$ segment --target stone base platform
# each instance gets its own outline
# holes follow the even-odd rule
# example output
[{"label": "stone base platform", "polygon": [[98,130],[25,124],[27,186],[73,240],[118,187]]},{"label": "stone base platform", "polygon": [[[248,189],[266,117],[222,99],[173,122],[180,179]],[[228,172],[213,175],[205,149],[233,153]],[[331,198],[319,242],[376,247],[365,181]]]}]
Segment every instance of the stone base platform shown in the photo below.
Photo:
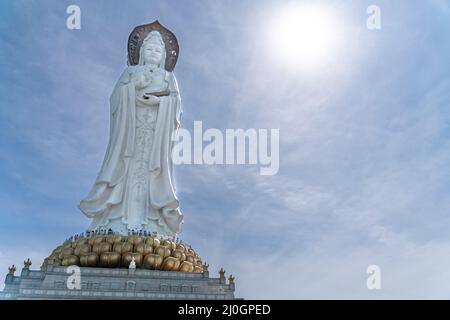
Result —
[{"label": "stone base platform", "polygon": [[20,300],[25,299],[128,299],[132,300],[143,299],[149,300],[156,299],[168,300],[173,299],[235,299],[234,295],[235,287],[234,281],[227,283],[223,273],[217,278],[209,278],[209,271],[199,272],[178,272],[158,270],[87,267],[74,267],[79,269],[79,288],[72,288],[77,282],[72,282],[76,273],[64,266],[54,266],[50,265],[45,269],[38,271],[23,267],[20,276],[15,276],[13,271],[6,276],[4,291],[0,292],[0,299]]}]

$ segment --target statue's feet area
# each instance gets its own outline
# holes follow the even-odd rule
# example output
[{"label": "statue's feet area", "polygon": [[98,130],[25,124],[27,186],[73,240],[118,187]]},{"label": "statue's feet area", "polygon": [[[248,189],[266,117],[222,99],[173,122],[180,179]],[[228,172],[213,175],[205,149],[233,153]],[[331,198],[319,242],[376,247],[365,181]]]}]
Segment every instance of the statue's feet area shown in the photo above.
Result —
[{"label": "statue's feet area", "polygon": [[168,239],[162,240],[153,236],[142,236],[132,235],[128,236],[116,235],[97,235],[89,238],[83,237],[73,241],[67,241],[53,250],[50,256],[45,259],[41,267],[44,271],[49,265],[58,266],[69,266],[74,265],[82,267],[128,268],[133,258],[137,268],[141,268],[157,270],[188,272],[202,272],[207,270],[207,265],[202,263],[202,261],[198,254],[189,246],[183,243],[177,243]]}]

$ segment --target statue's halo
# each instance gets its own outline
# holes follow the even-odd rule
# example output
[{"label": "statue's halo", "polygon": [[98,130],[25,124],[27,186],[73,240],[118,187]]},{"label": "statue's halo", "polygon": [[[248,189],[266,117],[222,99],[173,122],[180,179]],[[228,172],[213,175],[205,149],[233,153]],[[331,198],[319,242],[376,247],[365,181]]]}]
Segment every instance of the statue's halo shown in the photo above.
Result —
[{"label": "statue's halo", "polygon": [[178,42],[174,34],[169,30],[163,26],[157,20],[151,23],[135,27],[129,36],[128,41],[128,65],[137,65],[139,62],[139,56],[140,48],[143,42],[146,37],[150,32],[155,30],[160,33],[165,45],[166,54],[165,67],[166,71],[173,71],[177,61],[179,52],[179,47]]}]

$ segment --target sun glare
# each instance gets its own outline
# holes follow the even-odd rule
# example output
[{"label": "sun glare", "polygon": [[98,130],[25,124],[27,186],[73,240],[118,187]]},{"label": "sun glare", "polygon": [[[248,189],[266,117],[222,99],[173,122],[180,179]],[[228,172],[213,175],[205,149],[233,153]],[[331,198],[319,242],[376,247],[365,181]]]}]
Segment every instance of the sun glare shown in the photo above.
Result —
[{"label": "sun glare", "polygon": [[269,29],[269,37],[271,40],[271,51],[277,53],[276,58],[291,66],[299,66],[308,67],[326,64],[333,55],[336,48],[338,37],[338,26],[332,13],[329,8],[317,6],[311,7],[299,5],[293,6],[292,5],[283,8],[273,14],[273,20]]}]

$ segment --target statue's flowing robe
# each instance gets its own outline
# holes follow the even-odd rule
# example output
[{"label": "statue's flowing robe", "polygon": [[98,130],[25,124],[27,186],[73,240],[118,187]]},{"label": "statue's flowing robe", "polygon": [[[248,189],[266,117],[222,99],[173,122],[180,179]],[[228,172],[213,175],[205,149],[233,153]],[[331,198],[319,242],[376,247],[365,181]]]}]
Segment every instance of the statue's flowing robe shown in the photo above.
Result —
[{"label": "statue's flowing robe", "polygon": [[[103,163],[94,185],[87,198],[81,201],[79,207],[84,214],[93,219],[90,229],[94,229],[98,227],[108,227],[109,222],[120,218],[126,225],[129,217],[135,212],[127,212],[126,206],[119,206],[124,200],[125,188],[130,188],[127,184],[127,175],[129,171],[130,161],[135,151],[136,117],[136,99],[135,86],[132,80],[133,75],[139,66],[129,66],[123,73],[116,85],[110,99],[110,133],[109,142]],[[169,85],[170,95],[160,97],[152,144],[148,163],[149,181],[148,199],[154,212],[143,215],[142,225],[146,225],[149,219],[156,221],[167,233],[172,235],[180,232],[183,216],[179,209],[179,202],[176,196],[171,155],[173,145],[172,136],[179,128],[181,117],[181,102],[176,78],[172,72],[165,71],[165,80]]]}]

